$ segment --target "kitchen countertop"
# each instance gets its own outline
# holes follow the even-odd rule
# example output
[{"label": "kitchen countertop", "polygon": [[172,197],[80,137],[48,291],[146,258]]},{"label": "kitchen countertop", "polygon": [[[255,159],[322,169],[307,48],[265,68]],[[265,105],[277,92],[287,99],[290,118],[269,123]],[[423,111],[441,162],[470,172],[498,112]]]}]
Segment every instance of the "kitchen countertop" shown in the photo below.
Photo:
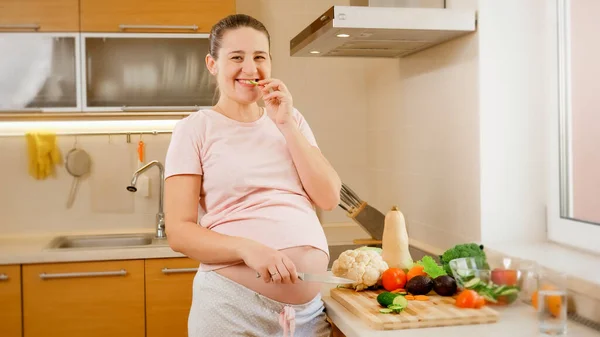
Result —
[{"label": "kitchen countertop", "polygon": [[[329,291],[332,287],[325,286],[322,292],[327,314],[334,324],[343,332],[346,337],[400,337],[404,336],[411,337],[428,337],[433,336],[456,337],[475,336],[498,337],[530,337],[545,336],[537,331],[536,313],[532,307],[520,302],[507,307],[493,308],[501,314],[498,322],[492,324],[470,325],[415,329],[380,331],[371,329],[356,316],[346,309],[338,302],[329,295]],[[568,320],[568,336],[575,337],[600,337],[600,332],[575,322]]]},{"label": "kitchen countertop", "polygon": [[[337,327],[348,337],[425,336],[430,336],[438,334],[446,337],[483,336],[493,337],[500,336],[522,337],[543,336],[537,332],[537,327],[535,313],[532,308],[524,304],[516,304],[512,306],[497,309],[501,314],[500,320],[493,324],[456,326],[439,328],[429,328],[383,331],[373,330],[351,313],[335,300],[329,296],[329,290],[334,288],[330,285],[324,285],[322,293],[328,315]],[[186,256],[172,250],[165,241],[146,246],[127,248],[105,248],[51,249],[47,248],[51,241],[60,234],[46,236],[26,237],[0,237],[0,265],[15,264],[46,263],[89,261],[137,259],[181,257]],[[569,321],[569,331],[568,336],[587,337],[600,337],[600,332],[589,328],[575,322]],[[70,236],[78,233],[69,233]],[[84,233],[88,235],[94,233]]]},{"label": "kitchen countertop", "polygon": [[[145,246],[118,248],[79,248],[57,249],[48,249],[48,246],[52,240],[61,234],[44,236],[12,237],[0,237],[0,265],[17,264],[48,263],[89,261],[116,260],[143,259],[158,258],[185,257],[185,255],[173,251],[165,240]],[[130,234],[128,233],[110,233],[113,234]],[[145,232],[136,232],[137,235]],[[77,235],[70,232],[68,235]],[[88,235],[91,233],[84,233]]]}]

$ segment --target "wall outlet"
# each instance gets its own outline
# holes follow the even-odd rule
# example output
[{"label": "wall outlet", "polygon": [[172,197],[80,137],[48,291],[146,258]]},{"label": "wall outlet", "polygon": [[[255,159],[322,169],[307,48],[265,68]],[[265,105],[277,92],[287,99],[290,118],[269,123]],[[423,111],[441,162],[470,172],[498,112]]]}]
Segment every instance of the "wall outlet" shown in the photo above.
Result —
[{"label": "wall outlet", "polygon": [[140,196],[141,197],[146,197],[146,198],[150,197],[150,181],[148,177],[143,174],[138,177],[138,178],[136,186],[137,186],[137,191],[136,195]]}]

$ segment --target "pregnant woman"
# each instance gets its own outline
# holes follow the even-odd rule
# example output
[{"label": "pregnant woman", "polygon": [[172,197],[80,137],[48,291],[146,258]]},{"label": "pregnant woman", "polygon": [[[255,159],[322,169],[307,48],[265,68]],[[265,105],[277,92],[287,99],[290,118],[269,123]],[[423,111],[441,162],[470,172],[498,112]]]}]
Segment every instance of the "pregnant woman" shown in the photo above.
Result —
[{"label": "pregnant woman", "polygon": [[[270,35],[264,25],[250,16],[238,14],[224,18],[212,28],[206,66],[218,83],[219,99],[215,107],[195,112],[176,124],[166,158],[165,202],[166,229],[170,247],[200,262],[200,268],[194,279],[193,298],[188,321],[189,336],[272,336],[291,335],[313,337],[329,337],[331,328],[326,319],[320,292],[321,284],[299,280],[296,272],[325,273],[329,262],[329,253],[325,236],[315,212],[315,205],[328,211],[338,206],[341,183],[339,176],[320,151],[308,123],[293,105],[292,95],[282,81],[271,77]],[[265,104],[264,109],[257,104],[261,98]]]}]

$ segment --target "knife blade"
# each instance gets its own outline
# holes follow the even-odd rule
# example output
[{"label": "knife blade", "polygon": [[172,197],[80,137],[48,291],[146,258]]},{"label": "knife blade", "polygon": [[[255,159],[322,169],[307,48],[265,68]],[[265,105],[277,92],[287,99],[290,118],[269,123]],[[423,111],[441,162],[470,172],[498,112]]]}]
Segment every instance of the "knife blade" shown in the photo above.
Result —
[{"label": "knife blade", "polygon": [[344,278],[333,276],[326,274],[316,274],[297,272],[298,278],[301,280],[311,282],[333,283],[334,284],[352,284],[356,282],[351,279]]}]

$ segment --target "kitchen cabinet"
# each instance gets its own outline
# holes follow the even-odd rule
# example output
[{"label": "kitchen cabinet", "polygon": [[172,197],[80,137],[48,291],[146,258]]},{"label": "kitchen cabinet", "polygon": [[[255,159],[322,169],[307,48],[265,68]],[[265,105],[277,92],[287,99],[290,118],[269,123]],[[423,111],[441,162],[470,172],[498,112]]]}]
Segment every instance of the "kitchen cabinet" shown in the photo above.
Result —
[{"label": "kitchen cabinet", "polygon": [[100,337],[145,337],[144,298],[144,260],[129,260],[125,261],[111,261],[64,263],[35,264],[22,266],[24,337],[52,336],[69,337],[73,336]]},{"label": "kitchen cabinet", "polygon": [[0,31],[27,31],[50,32],[79,32],[79,0],[0,0]]},{"label": "kitchen cabinet", "polygon": [[21,294],[21,269],[20,265],[0,265],[0,336],[5,337],[22,337]]},{"label": "kitchen cabinet", "polygon": [[[15,46],[21,48],[22,60],[30,63],[15,64],[8,67],[1,67],[12,71],[2,75],[14,79],[15,85],[21,86],[23,90],[35,92],[35,97],[21,110],[9,110],[13,112],[43,112],[62,111],[67,112],[81,110],[79,81],[80,75],[80,38],[78,33],[38,33],[21,32],[17,33],[0,33],[0,39],[8,41],[14,41]],[[35,87],[26,80],[31,76],[38,76],[45,73],[45,79],[40,87]],[[0,58],[0,62],[10,62],[10,57],[8,61]]]},{"label": "kitchen cabinet", "polygon": [[149,259],[145,261],[146,307],[146,337],[161,337],[165,336],[182,337],[187,337],[187,321],[192,298],[192,288],[193,280],[199,265],[197,261],[187,258],[167,258],[163,259]]},{"label": "kitchen cabinet", "polygon": [[216,84],[205,65],[205,56],[208,51],[208,34],[109,33],[82,33],[82,38],[84,66],[83,81],[84,88],[83,111],[122,111],[126,112],[149,111],[198,111],[201,106],[212,106],[216,91]]},{"label": "kitchen cabinet", "polygon": [[225,16],[235,13],[235,0],[175,0],[171,1],[157,0],[81,0],[81,31],[86,32],[117,32],[121,31],[132,32],[173,32],[196,33],[208,33],[213,24]]}]

